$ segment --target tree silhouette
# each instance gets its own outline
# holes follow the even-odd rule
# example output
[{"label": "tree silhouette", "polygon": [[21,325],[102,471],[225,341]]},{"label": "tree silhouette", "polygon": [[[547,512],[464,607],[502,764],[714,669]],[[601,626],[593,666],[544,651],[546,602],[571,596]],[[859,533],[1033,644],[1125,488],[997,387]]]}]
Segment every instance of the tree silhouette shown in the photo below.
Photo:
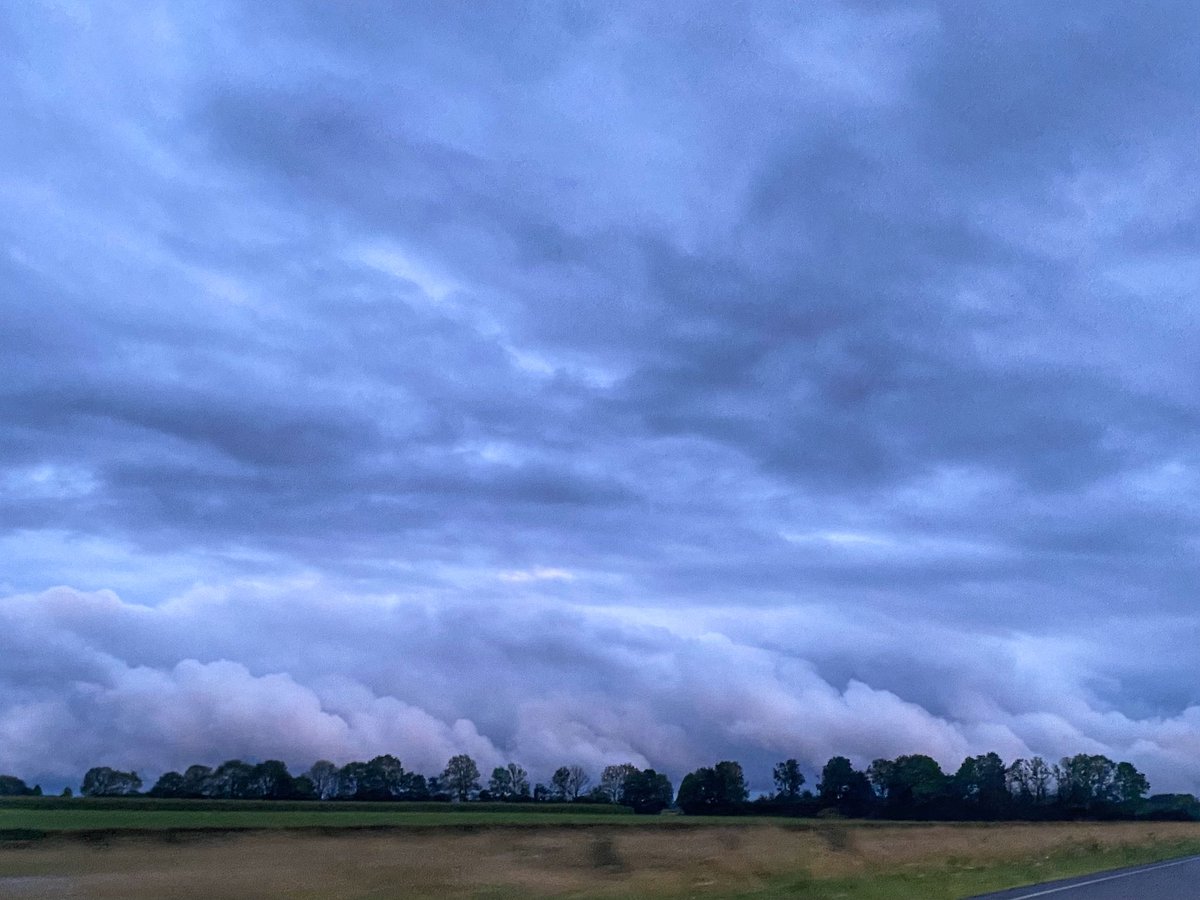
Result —
[{"label": "tree silhouette", "polygon": [[479,789],[480,772],[474,760],[468,754],[460,754],[451,757],[441,777],[445,787],[451,795],[461,801],[465,801],[471,798]]}]

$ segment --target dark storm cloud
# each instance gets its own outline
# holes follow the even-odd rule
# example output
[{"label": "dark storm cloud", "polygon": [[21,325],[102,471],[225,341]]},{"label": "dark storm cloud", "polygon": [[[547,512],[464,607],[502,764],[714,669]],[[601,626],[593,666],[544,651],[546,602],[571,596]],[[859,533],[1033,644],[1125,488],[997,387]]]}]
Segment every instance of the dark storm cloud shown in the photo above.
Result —
[{"label": "dark storm cloud", "polygon": [[[150,741],[147,720],[105,730],[109,708],[139,696],[153,710],[234,694],[248,698],[218,736],[234,752],[272,754],[251,723],[274,697],[310,730],[289,753],[346,756],[404,737],[378,723],[397,715],[430,760],[454,747],[546,765],[629,756],[680,769],[735,750],[757,764],[799,745],[814,766],[822,753],[967,752],[1133,751],[1186,787],[1197,698],[1185,689],[1196,569],[1198,388],[1193,303],[1198,225],[1195,14],[1166,6],[757,5],[746,9],[570,4],[536,7],[226,4],[204,17],[168,3],[141,12],[65,3],[4,12],[0,30],[5,126],[0,135],[0,545],[8,611],[91,609],[95,646],[52,621],[27,633],[55,648],[0,684],[11,766],[33,760],[72,723],[87,722],[88,753],[146,745],[143,768],[222,751],[175,717]],[[305,656],[274,624],[294,613],[331,638]],[[229,596],[194,619],[175,596]],[[471,687],[486,676],[504,696],[480,705]],[[72,593],[39,594],[56,583],[122,597]],[[405,677],[386,642],[407,641]]]}]

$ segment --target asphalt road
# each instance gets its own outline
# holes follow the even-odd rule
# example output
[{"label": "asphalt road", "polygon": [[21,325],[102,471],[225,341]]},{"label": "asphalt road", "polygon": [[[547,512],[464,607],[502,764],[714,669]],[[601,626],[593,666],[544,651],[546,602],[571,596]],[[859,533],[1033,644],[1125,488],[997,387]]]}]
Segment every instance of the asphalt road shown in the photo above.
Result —
[{"label": "asphalt road", "polygon": [[1200,856],[1193,856],[1154,864],[1096,873],[1076,878],[1046,883],[979,896],[972,900],[1022,900],[1026,898],[1046,898],[1050,900],[1158,900],[1196,900],[1200,895]]}]

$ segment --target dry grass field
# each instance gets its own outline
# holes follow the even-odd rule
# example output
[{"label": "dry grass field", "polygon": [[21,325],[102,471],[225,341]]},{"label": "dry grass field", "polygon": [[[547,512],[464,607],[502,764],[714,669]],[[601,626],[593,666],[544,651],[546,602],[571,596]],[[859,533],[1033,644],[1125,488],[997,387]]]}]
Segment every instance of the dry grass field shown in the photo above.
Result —
[{"label": "dry grass field", "polygon": [[683,827],[597,825],[513,827],[463,826],[358,831],[118,832],[0,841],[0,896],[19,898],[323,898],[345,898],[692,897],[953,898],[1003,886],[1200,851],[1200,825],[1176,823],[937,825],[833,822],[784,824],[730,822]]}]

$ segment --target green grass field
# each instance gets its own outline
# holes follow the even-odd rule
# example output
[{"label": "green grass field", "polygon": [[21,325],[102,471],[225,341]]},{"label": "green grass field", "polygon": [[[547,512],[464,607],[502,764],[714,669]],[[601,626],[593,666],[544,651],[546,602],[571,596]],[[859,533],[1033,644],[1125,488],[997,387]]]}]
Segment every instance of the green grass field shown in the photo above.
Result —
[{"label": "green grass field", "polygon": [[159,800],[151,798],[56,798],[10,798],[0,802],[0,834],[13,833],[123,830],[346,828],[403,828],[566,825],[638,820],[629,809],[620,806],[563,804],[488,804],[324,802],[209,800]]},{"label": "green grass field", "polygon": [[277,812],[369,811],[382,809],[453,814],[468,812],[533,812],[553,814],[633,815],[628,807],[604,804],[471,802],[467,804],[436,802],[301,801],[161,799],[149,797],[25,797],[0,797],[0,809],[125,810],[135,811],[158,810],[270,811]]},{"label": "green grass field", "polygon": [[0,802],[0,895],[27,898],[74,896],[136,900],[161,897],[414,898],[620,897],[671,898],[842,898],[846,900],[947,900],[1010,886],[1200,852],[1200,825],[1193,823],[1044,823],[950,824],[636,816],[604,807],[413,804],[328,804],[118,800],[114,801],[45,799]]}]

